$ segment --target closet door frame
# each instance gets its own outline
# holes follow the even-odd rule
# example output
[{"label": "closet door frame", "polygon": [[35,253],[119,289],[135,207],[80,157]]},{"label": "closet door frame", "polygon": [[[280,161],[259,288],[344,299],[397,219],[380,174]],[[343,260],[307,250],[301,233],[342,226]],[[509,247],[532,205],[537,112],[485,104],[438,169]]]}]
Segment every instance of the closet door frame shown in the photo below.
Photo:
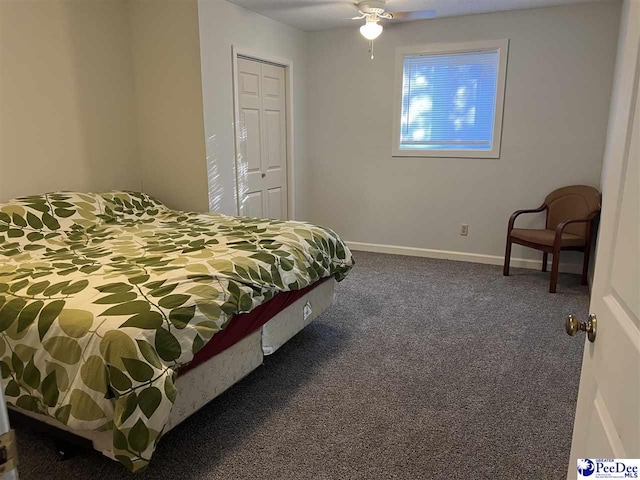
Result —
[{"label": "closet door frame", "polygon": [[243,137],[239,129],[240,113],[240,104],[238,94],[238,58],[241,57],[256,61],[269,63],[285,68],[286,108],[286,168],[287,198],[287,220],[294,220],[296,216],[295,208],[294,163],[294,127],[293,104],[293,61],[288,59],[232,45],[232,72],[234,115],[235,157],[234,168],[236,182],[235,187],[237,214],[240,215],[240,196],[238,164],[241,159],[241,144]]}]

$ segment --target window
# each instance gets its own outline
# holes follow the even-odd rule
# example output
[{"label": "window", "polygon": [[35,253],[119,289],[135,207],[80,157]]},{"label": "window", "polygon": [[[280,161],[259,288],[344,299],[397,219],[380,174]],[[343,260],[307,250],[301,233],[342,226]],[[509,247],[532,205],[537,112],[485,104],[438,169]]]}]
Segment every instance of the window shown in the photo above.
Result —
[{"label": "window", "polygon": [[499,158],[508,40],[499,40],[457,44],[439,44],[422,47],[399,48],[396,55],[396,110],[393,140],[393,156],[474,157]]}]

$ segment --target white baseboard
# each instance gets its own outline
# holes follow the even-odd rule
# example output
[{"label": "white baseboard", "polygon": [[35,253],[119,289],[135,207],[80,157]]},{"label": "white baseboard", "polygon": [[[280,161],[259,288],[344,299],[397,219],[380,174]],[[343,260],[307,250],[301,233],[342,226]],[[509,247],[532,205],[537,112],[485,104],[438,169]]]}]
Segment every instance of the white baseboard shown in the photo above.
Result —
[{"label": "white baseboard", "polygon": [[[345,241],[349,248],[356,251],[360,251],[380,253],[433,258],[476,263],[496,265],[503,265],[505,257],[499,256],[473,253],[439,250],[414,247],[399,246],[369,243]],[[510,267],[540,270],[542,265],[542,260],[536,260],[511,257]],[[582,270],[582,266],[577,264],[567,263],[560,263],[560,272],[566,273],[581,274]],[[550,272],[550,264],[548,268]]]}]

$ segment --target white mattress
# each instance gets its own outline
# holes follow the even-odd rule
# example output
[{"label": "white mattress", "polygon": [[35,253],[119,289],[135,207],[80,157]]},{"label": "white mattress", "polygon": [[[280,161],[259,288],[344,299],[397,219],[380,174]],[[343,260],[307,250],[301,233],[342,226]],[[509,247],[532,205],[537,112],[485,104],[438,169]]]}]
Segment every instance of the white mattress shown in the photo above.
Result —
[{"label": "white mattress", "polygon": [[264,325],[262,329],[262,348],[265,355],[269,355],[273,353],[291,338],[300,331],[320,314],[330,307],[334,299],[334,293],[336,281],[332,278],[312,290],[292,304]]},{"label": "white mattress", "polygon": [[[179,375],[176,381],[177,396],[165,432],[170,430],[261,365],[264,356],[273,353],[332,304],[334,297],[335,279],[330,279],[309,292],[268,321],[261,329],[254,332],[232,346],[191,370]],[[55,419],[39,414],[13,407],[8,407],[55,427],[65,430],[92,441],[94,448],[112,459],[112,433],[86,430],[71,430]]]}]

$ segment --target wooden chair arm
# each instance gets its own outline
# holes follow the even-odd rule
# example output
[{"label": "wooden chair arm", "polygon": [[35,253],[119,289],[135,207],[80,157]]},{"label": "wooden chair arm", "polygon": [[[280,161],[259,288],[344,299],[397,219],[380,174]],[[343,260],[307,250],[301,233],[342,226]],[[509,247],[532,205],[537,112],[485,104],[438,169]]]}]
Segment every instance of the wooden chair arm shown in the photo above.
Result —
[{"label": "wooden chair arm", "polygon": [[510,233],[514,226],[515,221],[518,216],[522,214],[529,213],[536,213],[541,212],[547,209],[547,205],[546,204],[542,204],[541,206],[535,209],[526,209],[515,211],[511,216],[509,220],[508,229],[508,233]]},{"label": "wooden chair arm", "polygon": [[573,223],[590,223],[596,218],[600,215],[600,212],[598,211],[585,218],[577,219],[572,219],[557,225],[554,243],[554,248],[559,248],[563,231],[566,226]]}]

